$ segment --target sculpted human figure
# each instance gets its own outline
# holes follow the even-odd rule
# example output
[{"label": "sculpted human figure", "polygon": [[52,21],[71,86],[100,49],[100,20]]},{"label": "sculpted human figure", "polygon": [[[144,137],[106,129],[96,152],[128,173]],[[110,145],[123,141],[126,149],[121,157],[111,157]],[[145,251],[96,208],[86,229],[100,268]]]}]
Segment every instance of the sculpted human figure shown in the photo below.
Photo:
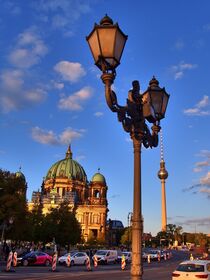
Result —
[{"label": "sculpted human figure", "polygon": [[135,80],[132,83],[133,89],[128,92],[128,100],[134,103],[140,104],[141,102],[140,87],[139,81]]}]

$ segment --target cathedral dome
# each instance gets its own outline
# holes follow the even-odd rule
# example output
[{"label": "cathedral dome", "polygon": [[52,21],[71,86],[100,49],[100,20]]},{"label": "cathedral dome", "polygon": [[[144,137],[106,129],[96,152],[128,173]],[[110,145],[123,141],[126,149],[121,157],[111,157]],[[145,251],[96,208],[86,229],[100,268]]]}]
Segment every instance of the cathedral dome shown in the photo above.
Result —
[{"label": "cathedral dome", "polygon": [[102,183],[105,185],[106,185],[106,181],[104,176],[100,173],[99,172],[97,173],[93,176],[91,181],[93,182],[97,182]]},{"label": "cathedral dome", "polygon": [[25,182],[25,177],[23,173],[21,171],[21,166],[19,170],[19,171],[16,172],[15,175],[16,178],[22,178]]},{"label": "cathedral dome", "polygon": [[52,165],[50,169],[49,169],[45,178],[45,180],[52,179],[54,179],[58,177],[62,177],[67,178],[71,180],[76,180],[84,182],[87,182],[87,177],[85,172],[82,166],[76,161],[72,159],[72,153],[70,147],[70,145],[67,150],[65,159],[59,161]]}]

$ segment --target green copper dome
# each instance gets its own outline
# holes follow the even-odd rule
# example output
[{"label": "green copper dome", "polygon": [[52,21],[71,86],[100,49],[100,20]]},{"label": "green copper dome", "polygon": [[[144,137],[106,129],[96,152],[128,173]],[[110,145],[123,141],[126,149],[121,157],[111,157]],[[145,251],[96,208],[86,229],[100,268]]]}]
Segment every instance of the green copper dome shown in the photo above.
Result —
[{"label": "green copper dome", "polygon": [[72,180],[76,180],[80,181],[85,182],[87,181],[87,177],[85,172],[83,168],[79,163],[72,159],[72,153],[70,147],[69,145],[67,152],[66,153],[66,158],[57,162],[51,166],[51,167],[48,171],[45,180],[52,179],[59,177],[62,177],[67,178]]},{"label": "green copper dome", "polygon": [[93,176],[91,181],[94,182],[98,182],[102,183],[106,185],[106,181],[104,176],[100,173],[99,172],[97,173]]},{"label": "green copper dome", "polygon": [[16,178],[23,178],[21,179],[25,180],[25,176],[24,175],[21,171],[21,167],[18,169],[20,170],[15,173]]}]

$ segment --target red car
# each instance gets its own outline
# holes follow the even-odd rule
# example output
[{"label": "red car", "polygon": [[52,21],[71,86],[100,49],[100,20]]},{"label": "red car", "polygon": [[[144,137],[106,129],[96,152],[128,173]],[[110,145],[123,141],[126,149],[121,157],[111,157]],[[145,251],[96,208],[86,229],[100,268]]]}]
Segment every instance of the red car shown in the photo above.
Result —
[{"label": "red car", "polygon": [[17,263],[23,265],[23,266],[34,265],[44,265],[49,266],[52,262],[52,257],[49,255],[43,252],[35,251],[31,251],[33,252],[28,253],[21,257],[18,257],[17,259]]}]

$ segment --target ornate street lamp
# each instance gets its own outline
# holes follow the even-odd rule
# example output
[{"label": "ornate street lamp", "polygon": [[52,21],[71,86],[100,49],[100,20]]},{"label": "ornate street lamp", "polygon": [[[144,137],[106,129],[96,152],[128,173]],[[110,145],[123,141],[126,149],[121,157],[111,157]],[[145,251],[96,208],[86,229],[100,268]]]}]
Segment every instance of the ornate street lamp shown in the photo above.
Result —
[{"label": "ornate street lamp", "polygon": [[[132,257],[131,274],[133,280],[142,279],[143,270],[142,265],[142,240],[143,228],[141,202],[141,149],[142,143],[146,148],[151,147],[157,147],[158,143],[158,133],[160,130],[160,120],[164,117],[169,97],[164,88],[159,88],[159,82],[153,77],[149,84],[148,89],[142,94],[140,94],[140,86],[138,81],[133,81],[132,84],[133,88],[128,93],[127,104],[124,106],[119,105],[117,101],[117,97],[115,93],[111,88],[112,85],[116,76],[116,68],[120,63],[121,56],[127,39],[127,36],[122,32],[117,23],[114,25],[112,19],[106,15],[100,22],[100,26],[96,23],[91,33],[86,38],[90,47],[96,66],[103,72],[101,78],[105,86],[105,95],[107,104],[112,111],[117,113],[118,119],[122,124],[125,131],[129,133],[133,142],[134,152],[134,192],[133,205],[132,228]],[[149,123],[153,123],[152,133],[146,123],[146,119]]]}]

